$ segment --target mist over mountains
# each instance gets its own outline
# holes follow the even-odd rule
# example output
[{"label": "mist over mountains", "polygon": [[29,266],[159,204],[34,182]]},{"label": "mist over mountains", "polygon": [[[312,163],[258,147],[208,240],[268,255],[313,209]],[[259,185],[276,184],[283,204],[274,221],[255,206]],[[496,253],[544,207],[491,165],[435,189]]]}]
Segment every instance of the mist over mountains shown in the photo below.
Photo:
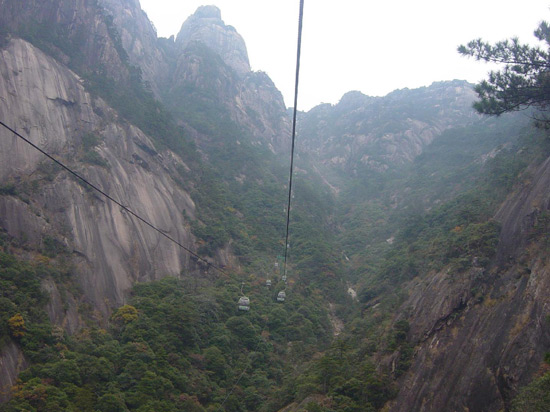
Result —
[{"label": "mist over mountains", "polygon": [[[350,91],[335,105],[323,104],[299,115],[290,233],[288,281],[281,271],[286,219],[291,122],[281,94],[266,73],[251,71],[245,43],[237,28],[225,25],[219,8],[204,5],[185,21],[176,38],[159,38],[136,0],[0,0],[0,120],[155,226],[155,231],[48,159],[3,127],[0,133],[0,352],[1,410],[132,411],[392,411],[517,410],[524,386],[534,391],[548,368],[550,287],[548,254],[550,159],[548,132],[534,127],[529,116],[519,113],[486,119],[471,109],[476,96],[471,84],[460,80],[437,82],[426,88],[397,90],[381,98]],[[250,298],[250,311],[238,311],[237,300],[244,295]],[[283,289],[288,297],[283,303],[275,298]]]}]

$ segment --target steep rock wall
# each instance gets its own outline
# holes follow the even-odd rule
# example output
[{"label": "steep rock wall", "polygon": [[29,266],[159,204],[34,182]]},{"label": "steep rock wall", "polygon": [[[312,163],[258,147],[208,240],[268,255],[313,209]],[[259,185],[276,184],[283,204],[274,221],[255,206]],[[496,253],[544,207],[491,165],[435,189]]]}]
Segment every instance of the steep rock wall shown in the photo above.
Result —
[{"label": "steep rock wall", "polygon": [[[150,139],[137,128],[117,120],[117,114],[102,101],[87,94],[77,76],[26,42],[14,38],[2,52],[0,88],[3,97],[0,101],[0,116],[36,144],[62,159],[90,181],[177,240],[193,249],[193,240],[183,215],[194,216],[194,202],[171,178],[177,165],[185,166],[178,157],[169,152],[157,153]],[[17,196],[0,196],[0,222],[10,235],[27,241],[30,247],[38,247],[45,235],[58,239],[72,252],[78,268],[77,276],[88,300],[103,314],[124,301],[124,294],[133,282],[156,279],[168,275],[179,275],[183,268],[190,269],[189,257],[173,243],[132,218],[117,206],[84,186],[66,172],[48,169],[49,160],[3,129],[0,133],[0,176],[4,182],[11,181],[18,187],[25,182],[32,183],[33,190]],[[91,150],[101,159],[98,164],[82,161],[83,141],[90,133],[99,141]]]},{"label": "steep rock wall", "polygon": [[0,0],[0,26],[4,31],[15,33],[20,37],[32,40],[33,44],[39,44],[58,60],[71,67],[80,67],[86,70],[100,70],[109,77],[116,80],[128,79],[129,71],[125,63],[127,57],[112,21],[106,10],[95,0]]},{"label": "steep rock wall", "polygon": [[153,26],[137,0],[101,0],[100,4],[105,7],[108,12],[113,18],[113,22],[118,31],[123,48],[127,52],[130,64],[141,69],[143,81],[144,79],[158,98],[161,95],[160,90],[166,87],[170,77],[170,70],[166,53],[160,48],[156,32]]},{"label": "steep rock wall", "polygon": [[15,382],[18,374],[28,366],[28,363],[15,343],[11,342],[0,350],[0,403],[4,402],[10,399],[11,395],[11,387]]},{"label": "steep rock wall", "polygon": [[250,66],[246,47],[243,39],[232,26],[226,26],[221,17],[221,12],[216,6],[200,6],[197,11],[184,22],[176,38],[176,42],[181,49],[185,49],[192,42],[199,41],[220,55],[223,61],[231,67],[238,75],[243,76],[247,74],[250,70]]},{"label": "steep rock wall", "polygon": [[[426,411],[459,410],[497,412],[508,408],[519,387],[529,383],[543,364],[544,355],[550,348],[550,264],[546,237],[535,239],[531,237],[536,220],[533,216],[549,211],[550,193],[547,188],[550,177],[550,158],[533,169],[533,178],[505,201],[496,217],[503,223],[498,254],[508,259],[497,259],[499,263],[489,268],[476,267],[475,261],[466,276],[457,276],[447,272],[434,273],[412,282],[408,287],[409,295],[401,309],[410,323],[409,340],[416,343],[414,358],[410,368],[400,382],[399,394],[390,407],[390,411]],[[390,368],[395,358],[385,360]]]},{"label": "steep rock wall", "polygon": [[[202,6],[184,22],[175,42],[167,49],[174,60],[174,65],[166,101],[168,105],[175,113],[181,123],[188,124],[188,113],[180,114],[182,106],[192,106],[202,108],[200,116],[207,112],[213,117],[219,118],[226,116],[246,133],[250,134],[253,145],[266,146],[274,153],[288,153],[290,145],[290,123],[282,95],[277,89],[267,74],[260,72],[252,72],[249,65],[246,47],[242,38],[233,27],[225,25],[222,19],[220,10],[213,6]],[[198,147],[204,147],[205,141],[197,139]]]}]

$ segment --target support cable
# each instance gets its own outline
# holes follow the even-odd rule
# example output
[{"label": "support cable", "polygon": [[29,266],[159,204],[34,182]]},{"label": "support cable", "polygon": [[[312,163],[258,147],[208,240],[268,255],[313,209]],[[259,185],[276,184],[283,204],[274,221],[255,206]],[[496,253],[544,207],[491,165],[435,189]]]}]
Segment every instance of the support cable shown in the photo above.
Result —
[{"label": "support cable", "polygon": [[4,122],[0,121],[0,125],[31,146],[47,157],[79,180],[83,182],[94,190],[100,193],[106,198],[120,207],[125,211],[169,240],[191,255],[224,275],[227,275],[221,268],[209,262],[160,229],[155,226],[147,220],[128,208],[98,187],[55,158],[7,125]]},{"label": "support cable", "polygon": [[226,402],[234,391],[237,386],[249,367],[250,366],[250,362],[248,362],[238,378],[235,382],[231,389],[227,394],[220,406],[218,410],[223,411],[224,410],[224,406]]},{"label": "support cable", "polygon": [[284,258],[284,267],[283,272],[286,277],[287,273],[287,262],[289,242],[289,230],[290,216],[292,192],[293,172],[294,156],[296,131],[297,109],[299,78],[302,33],[304,0],[300,0],[299,18],[298,37],[297,51],[296,70],[295,82],[292,132],[291,158],[290,165],[289,186],[288,197],[285,241]]}]

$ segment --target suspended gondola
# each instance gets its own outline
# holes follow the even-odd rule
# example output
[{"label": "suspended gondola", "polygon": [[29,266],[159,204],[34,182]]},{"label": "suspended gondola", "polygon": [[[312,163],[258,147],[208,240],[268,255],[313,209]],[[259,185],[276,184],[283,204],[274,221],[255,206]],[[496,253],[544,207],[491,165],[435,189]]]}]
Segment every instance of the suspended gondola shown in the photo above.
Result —
[{"label": "suspended gondola", "polygon": [[244,281],[241,286],[241,296],[238,301],[238,310],[241,311],[249,311],[250,309],[250,300],[246,295],[245,297],[243,293]]},{"label": "suspended gondola", "polygon": [[250,307],[250,302],[249,298],[245,296],[241,296],[239,299],[238,304],[238,310],[243,311],[249,311]]}]

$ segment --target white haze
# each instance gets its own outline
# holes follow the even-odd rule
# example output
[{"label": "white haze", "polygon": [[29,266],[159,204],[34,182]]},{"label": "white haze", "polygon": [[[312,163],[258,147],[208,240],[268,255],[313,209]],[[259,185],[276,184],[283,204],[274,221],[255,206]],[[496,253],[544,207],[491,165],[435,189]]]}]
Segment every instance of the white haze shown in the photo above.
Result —
[{"label": "white haze", "polygon": [[[540,22],[550,17],[549,3],[539,0],[465,0],[459,1],[421,0],[366,1],[362,0],[305,0],[302,51],[298,108],[305,111],[322,102],[337,103],[344,93],[356,89],[370,96],[384,95],[396,89],[426,86],[435,81],[461,79],[476,82],[484,78],[491,68],[485,64],[459,56],[456,47],[478,37],[492,42],[516,36],[524,42],[535,43],[533,32]],[[224,22],[235,27],[245,40],[253,70],[266,71],[283,94],[287,105],[293,105],[299,0],[266,1],[262,0],[214,0],[210,3],[199,0],[140,0],[142,7],[156,27],[159,37],[177,35],[182,23],[201,5],[214,4],[220,8]]]}]

